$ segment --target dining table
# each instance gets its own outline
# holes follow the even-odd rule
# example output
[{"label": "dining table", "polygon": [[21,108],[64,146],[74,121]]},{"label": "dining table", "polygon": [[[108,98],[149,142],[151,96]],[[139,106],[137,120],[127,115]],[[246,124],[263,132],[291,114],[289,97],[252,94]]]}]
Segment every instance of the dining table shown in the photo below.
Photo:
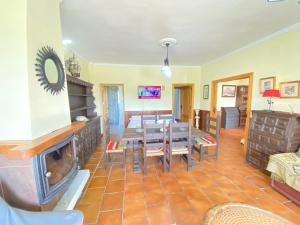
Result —
[{"label": "dining table", "polygon": [[[141,172],[139,156],[139,149],[138,144],[142,141],[144,137],[144,133],[142,128],[125,128],[125,129],[122,136],[122,141],[126,141],[130,147],[131,146],[132,146],[133,152],[133,168],[135,173],[139,173]],[[206,136],[211,136],[208,133],[201,130],[197,129],[194,127],[192,127],[191,132],[192,146],[195,142],[196,138],[200,138]],[[192,160],[192,168],[196,165],[194,160]],[[157,132],[162,132],[158,128]]]}]

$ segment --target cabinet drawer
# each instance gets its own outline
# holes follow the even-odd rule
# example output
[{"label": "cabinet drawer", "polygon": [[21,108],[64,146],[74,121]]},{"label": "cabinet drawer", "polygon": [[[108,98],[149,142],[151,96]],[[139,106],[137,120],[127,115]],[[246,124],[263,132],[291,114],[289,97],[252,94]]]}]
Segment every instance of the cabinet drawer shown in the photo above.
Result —
[{"label": "cabinet drawer", "polygon": [[281,137],[285,136],[286,130],[281,128],[275,127],[274,130],[274,134],[279,136],[283,136]]},{"label": "cabinet drawer", "polygon": [[268,134],[272,134],[274,129],[274,127],[267,125],[265,125],[262,130],[264,132]]},{"label": "cabinet drawer", "polygon": [[265,116],[258,115],[260,116],[257,115],[253,117],[253,122],[260,124],[263,124],[265,121]]},{"label": "cabinet drawer", "polygon": [[260,164],[261,168],[266,169],[269,161],[269,156],[271,155],[267,154],[262,154],[261,161],[261,166]]},{"label": "cabinet drawer", "polygon": [[261,139],[261,135],[258,134],[253,131],[250,131],[249,136],[250,140],[254,142],[262,140]]},{"label": "cabinet drawer", "polygon": [[263,127],[261,124],[254,123],[251,128],[253,129],[251,130],[256,130],[261,131]]},{"label": "cabinet drawer", "polygon": [[261,135],[261,139],[260,139],[262,143],[262,144],[267,143],[269,143],[269,139],[271,139],[267,136],[263,135]]},{"label": "cabinet drawer", "polygon": [[265,124],[272,127],[276,125],[278,119],[275,117],[267,117],[265,121]]},{"label": "cabinet drawer", "polygon": [[262,154],[260,152],[250,149],[248,157],[248,161],[258,167],[260,167],[261,163],[261,158]]},{"label": "cabinet drawer", "polygon": [[250,147],[249,152],[249,156],[259,159],[261,158],[262,154],[261,152],[254,150],[256,149],[251,149]]},{"label": "cabinet drawer", "polygon": [[283,144],[282,140],[277,138],[271,137],[269,139],[269,144],[277,148],[281,147],[279,146]]},{"label": "cabinet drawer", "polygon": [[276,127],[281,128],[285,130],[287,127],[289,123],[289,119],[285,118],[278,118],[276,125]]}]

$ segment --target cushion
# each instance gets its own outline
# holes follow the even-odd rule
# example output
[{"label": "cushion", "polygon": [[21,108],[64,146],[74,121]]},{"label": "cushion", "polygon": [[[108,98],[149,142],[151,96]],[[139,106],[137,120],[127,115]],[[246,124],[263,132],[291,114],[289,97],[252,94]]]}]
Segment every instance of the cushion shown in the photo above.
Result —
[{"label": "cushion", "polygon": [[115,150],[118,143],[117,141],[112,140],[111,139],[107,145],[107,150]]},{"label": "cushion", "polygon": [[147,153],[157,153],[163,150],[163,148],[148,148],[150,149],[146,149]]},{"label": "cushion", "polygon": [[188,151],[188,148],[180,147],[182,148],[173,148],[172,151],[175,152]]},{"label": "cushion", "polygon": [[108,144],[107,145],[107,149],[108,151],[117,150],[122,150],[126,148],[127,144],[127,142],[122,140],[123,141],[120,141],[110,140]]},{"label": "cushion", "polygon": [[210,144],[216,144],[216,139],[210,136],[205,136],[200,138]]},{"label": "cushion", "polygon": [[210,136],[202,136],[204,137],[196,138],[195,139],[195,140],[198,145],[211,144],[216,144],[216,139]]}]

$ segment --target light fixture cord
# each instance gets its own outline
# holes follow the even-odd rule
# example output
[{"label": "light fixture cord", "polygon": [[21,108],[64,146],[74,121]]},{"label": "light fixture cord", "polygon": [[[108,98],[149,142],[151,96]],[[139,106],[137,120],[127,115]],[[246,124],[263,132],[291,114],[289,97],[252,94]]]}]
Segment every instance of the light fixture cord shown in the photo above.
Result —
[{"label": "light fixture cord", "polygon": [[168,43],[166,43],[167,51],[167,55],[165,61],[165,65],[169,66],[168,52],[168,49],[170,44]]},{"label": "light fixture cord", "polygon": [[166,43],[167,51],[167,60],[168,58],[168,53],[169,43]]}]

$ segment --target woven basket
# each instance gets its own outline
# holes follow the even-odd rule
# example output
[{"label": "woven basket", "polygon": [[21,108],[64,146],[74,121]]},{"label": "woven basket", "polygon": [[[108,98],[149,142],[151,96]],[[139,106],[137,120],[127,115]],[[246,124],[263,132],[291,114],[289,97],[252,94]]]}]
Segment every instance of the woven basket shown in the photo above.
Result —
[{"label": "woven basket", "polygon": [[209,210],[205,217],[203,225],[295,225],[295,224],[287,220],[282,217],[271,212],[260,208],[245,204],[241,203],[227,203],[225,204],[219,205]]}]

